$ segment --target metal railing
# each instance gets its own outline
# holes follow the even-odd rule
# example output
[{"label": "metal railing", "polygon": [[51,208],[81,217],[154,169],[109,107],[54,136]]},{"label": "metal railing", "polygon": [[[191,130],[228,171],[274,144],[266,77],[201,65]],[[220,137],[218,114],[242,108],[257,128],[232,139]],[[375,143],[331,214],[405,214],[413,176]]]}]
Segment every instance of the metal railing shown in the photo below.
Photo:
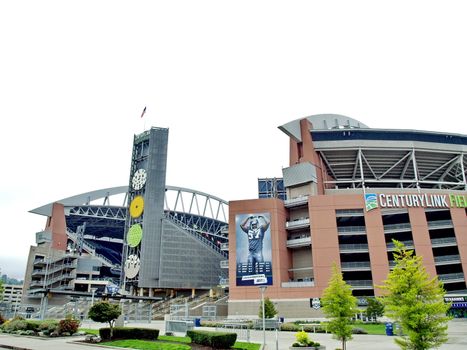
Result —
[{"label": "metal railing", "polygon": [[347,217],[360,216],[364,216],[363,210],[361,209],[345,209],[341,210],[336,210],[336,217]]},{"label": "metal railing", "polygon": [[439,274],[438,277],[440,281],[447,282],[461,282],[465,280],[464,275],[463,273],[451,273],[449,274]]},{"label": "metal railing", "polygon": [[[109,267],[119,267],[121,266],[115,264],[109,259],[103,255],[96,252],[96,248],[94,246],[83,240],[83,247],[87,252],[101,260],[103,263]],[[78,237],[76,233],[72,231],[67,228],[67,233],[70,238],[75,241],[79,238]]]},{"label": "metal railing", "polygon": [[[414,244],[413,240],[408,240],[406,241],[401,241],[405,246],[405,247],[409,249],[413,249],[414,248]],[[395,244],[392,242],[388,243],[387,244],[387,250],[390,251],[394,250],[395,248]]]},{"label": "metal railing", "polygon": [[372,280],[346,280],[346,283],[350,285],[350,286],[354,288],[357,287],[369,288],[373,288],[373,284]]},{"label": "metal railing", "polygon": [[341,226],[337,228],[337,230],[339,234],[344,233],[366,233],[366,227],[364,226]]},{"label": "metal railing", "polygon": [[301,237],[288,239],[286,244],[288,248],[293,247],[299,247],[311,245],[311,236],[307,236],[305,237]]},{"label": "metal railing", "polygon": [[442,228],[449,227],[453,227],[453,225],[452,220],[440,220],[436,221],[429,221],[427,222],[429,230],[430,229]]},{"label": "metal railing", "polygon": [[342,262],[341,265],[342,270],[353,270],[366,269],[370,269],[371,267],[370,262],[368,261],[364,262]]},{"label": "metal railing", "polygon": [[450,237],[446,238],[442,238],[432,239],[431,241],[432,247],[437,247],[449,245],[457,245],[457,242],[455,237]]},{"label": "metal railing", "polygon": [[386,233],[390,233],[396,231],[411,231],[411,224],[409,223],[402,223],[398,224],[390,224],[384,225],[384,232]]},{"label": "metal railing", "polygon": [[435,264],[436,263],[458,263],[462,260],[460,260],[460,255],[446,255],[444,256],[438,256],[434,257]]},{"label": "metal railing", "polygon": [[291,281],[287,282],[282,282],[281,285],[282,288],[299,288],[310,287],[314,287],[314,281]]},{"label": "metal railing", "polygon": [[297,205],[307,204],[309,196],[307,195],[303,195],[305,196],[295,197],[297,198],[288,199],[284,200],[284,206],[288,207],[292,206]]},{"label": "metal railing", "polygon": [[303,219],[299,219],[291,221],[287,221],[286,224],[286,228],[289,229],[300,228],[304,227],[308,227],[310,224],[310,220],[309,218],[305,218]]},{"label": "metal railing", "polygon": [[339,248],[341,252],[358,251],[363,251],[367,252],[368,250],[368,244],[341,244],[340,243]]}]

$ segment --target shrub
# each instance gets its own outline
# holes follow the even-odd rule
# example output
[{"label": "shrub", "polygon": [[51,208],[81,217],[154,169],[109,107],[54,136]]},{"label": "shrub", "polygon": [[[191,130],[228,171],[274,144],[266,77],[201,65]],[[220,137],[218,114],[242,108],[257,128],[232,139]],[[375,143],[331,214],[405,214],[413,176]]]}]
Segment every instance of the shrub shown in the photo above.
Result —
[{"label": "shrub", "polygon": [[24,319],[18,318],[16,318],[12,320],[4,323],[3,328],[5,332],[10,333],[18,331],[26,331],[28,326],[27,323]]},{"label": "shrub", "polygon": [[231,348],[235,343],[237,337],[236,333],[219,332],[215,332],[195,330],[188,330],[187,335],[191,340],[192,342],[197,344],[209,346],[216,349],[223,348],[223,349],[227,348]]},{"label": "shrub", "polygon": [[60,334],[66,333],[73,334],[77,332],[79,327],[80,323],[78,320],[67,318],[68,319],[60,320],[59,322],[57,330]]},{"label": "shrub", "polygon": [[0,325],[4,324],[6,320],[0,312]]},{"label": "shrub", "polygon": [[[112,340],[117,339],[134,339],[155,340],[158,338],[159,333],[158,329],[141,328],[119,327],[114,327],[113,330],[113,335]],[[109,327],[104,328],[99,328],[99,334],[102,340],[110,340],[110,333],[111,331]]]},{"label": "shrub", "polygon": [[214,328],[217,327],[222,327],[223,325],[223,323],[221,322],[211,321],[207,321],[201,320],[201,326],[206,327],[210,327]]},{"label": "shrub", "polygon": [[281,331],[292,331],[297,332],[295,331],[300,331],[301,327],[294,323],[285,323],[281,325]]},{"label": "shrub", "polygon": [[353,328],[352,331],[353,334],[368,334],[368,333],[365,329],[359,328]]},{"label": "shrub", "polygon": [[297,341],[292,344],[292,347],[313,347],[318,348],[320,345],[320,343],[316,342],[313,341],[308,338],[308,334],[304,331],[297,332],[295,336]]},{"label": "shrub", "polygon": [[38,331],[40,331],[47,335],[53,332],[57,329],[58,325],[58,322],[55,320],[45,320],[39,323]]},{"label": "shrub", "polygon": [[34,332],[38,332],[41,324],[41,321],[33,320],[25,320],[26,324],[26,330],[32,331]]}]

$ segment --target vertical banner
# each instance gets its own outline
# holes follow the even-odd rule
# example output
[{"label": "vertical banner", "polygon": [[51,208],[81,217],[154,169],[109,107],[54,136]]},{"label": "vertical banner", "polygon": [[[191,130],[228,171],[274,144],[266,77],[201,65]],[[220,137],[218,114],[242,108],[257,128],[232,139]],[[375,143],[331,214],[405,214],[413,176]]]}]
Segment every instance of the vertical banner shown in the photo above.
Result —
[{"label": "vertical banner", "polygon": [[272,285],[273,281],[272,276],[272,249],[270,225],[270,213],[257,213],[253,214],[242,214],[236,215],[236,286]]}]

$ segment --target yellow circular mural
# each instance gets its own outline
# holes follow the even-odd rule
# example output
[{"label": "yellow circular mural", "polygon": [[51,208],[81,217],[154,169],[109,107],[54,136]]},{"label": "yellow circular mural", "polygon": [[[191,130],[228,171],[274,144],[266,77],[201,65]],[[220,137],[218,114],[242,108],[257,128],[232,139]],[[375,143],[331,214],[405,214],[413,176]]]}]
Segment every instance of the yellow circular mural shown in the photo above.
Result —
[{"label": "yellow circular mural", "polygon": [[144,200],[142,196],[136,196],[132,201],[130,204],[130,213],[131,217],[136,218],[140,217],[143,212],[144,208]]}]

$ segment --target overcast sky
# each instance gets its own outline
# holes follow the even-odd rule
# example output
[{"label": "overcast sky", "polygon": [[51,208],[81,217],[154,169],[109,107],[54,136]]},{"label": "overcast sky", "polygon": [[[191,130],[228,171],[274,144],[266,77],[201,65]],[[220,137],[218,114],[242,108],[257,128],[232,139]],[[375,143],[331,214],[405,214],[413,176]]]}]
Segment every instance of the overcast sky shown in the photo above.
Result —
[{"label": "overcast sky", "polygon": [[[46,218],[27,212],[49,202],[84,192],[128,183],[133,135],[151,126],[169,127],[169,142],[167,184],[195,189],[229,200],[257,197],[257,177],[281,177],[281,168],[288,165],[288,137],[276,128],[292,120],[320,113],[345,114],[374,128],[415,129],[466,134],[467,130],[467,26],[465,1],[202,1],[17,1],[0,1],[0,95],[1,137],[0,208],[2,227],[0,234],[0,269],[11,277],[23,278],[29,246],[35,242],[35,233],[44,228]],[[144,119],[139,118],[145,105],[148,109]]]}]

